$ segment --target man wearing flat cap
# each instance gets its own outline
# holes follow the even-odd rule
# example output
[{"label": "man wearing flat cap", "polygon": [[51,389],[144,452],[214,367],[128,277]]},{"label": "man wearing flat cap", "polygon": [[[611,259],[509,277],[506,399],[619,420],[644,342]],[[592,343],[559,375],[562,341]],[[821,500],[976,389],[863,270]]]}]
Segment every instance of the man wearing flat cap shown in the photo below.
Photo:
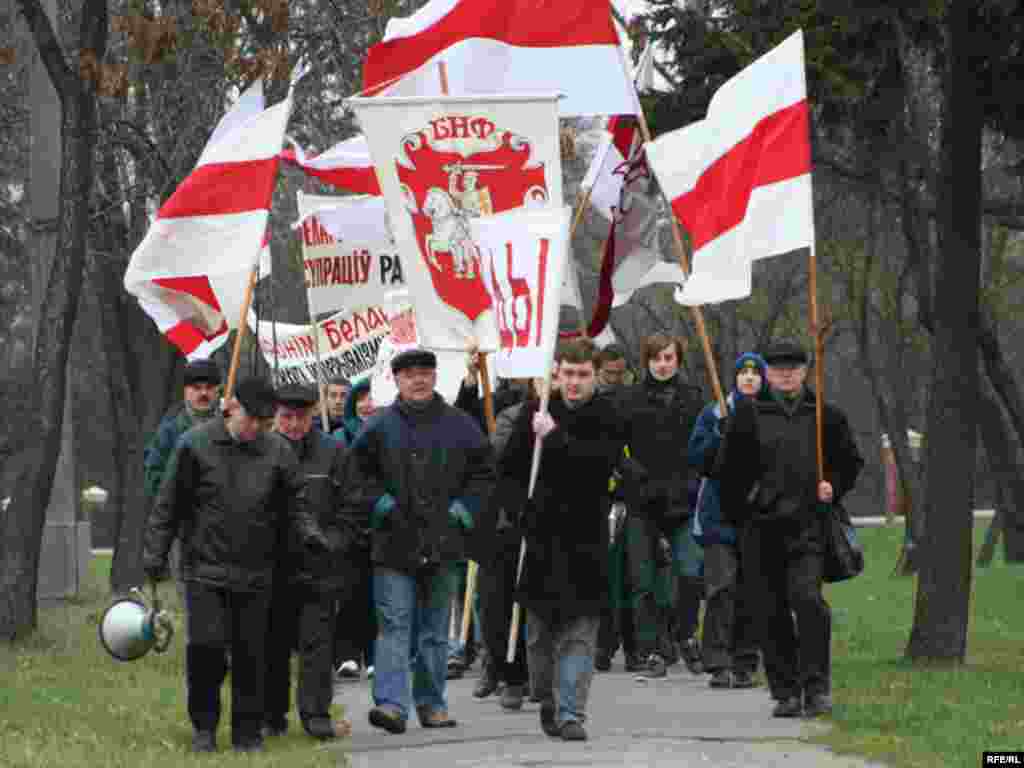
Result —
[{"label": "man wearing flat cap", "polygon": [[[214,361],[207,359],[197,359],[186,364],[184,372],[184,400],[171,407],[161,420],[156,432],[145,446],[143,457],[144,465],[144,488],[147,499],[147,508],[155,500],[168,462],[178,440],[186,431],[216,415],[221,377],[219,369]],[[184,582],[181,577],[180,562],[180,545],[176,539],[170,555],[170,564],[182,605],[184,605]]]},{"label": "man wearing flat cap", "polygon": [[837,505],[852,488],[864,463],[842,410],[829,403],[823,404],[824,450],[824,480],[818,481],[816,450],[816,393],[806,386],[808,358],[802,346],[783,340],[763,350],[768,387],[756,398],[742,398],[730,419],[715,472],[723,494],[722,510],[742,510],[741,519],[726,521],[741,527],[740,548],[747,582],[758,592],[747,596],[755,612],[756,630],[776,705],[772,714],[777,717],[817,716],[831,711],[830,684],[831,612],[822,594],[825,521],[831,505]]},{"label": "man wearing flat cap", "polygon": [[449,716],[446,693],[446,672],[450,602],[454,584],[454,566],[465,557],[466,535],[483,512],[495,474],[489,442],[471,416],[447,404],[435,390],[437,375],[435,354],[416,347],[395,355],[391,363],[399,394],[394,403],[371,416],[350,448],[348,502],[352,516],[369,515],[371,534],[372,586],[379,627],[375,647],[374,706],[369,713],[370,723],[391,733],[404,733],[412,704],[423,728],[451,727],[457,723]]},{"label": "man wearing flat cap", "polygon": [[290,659],[293,648],[298,652],[299,660],[296,705],[304,731],[315,739],[327,740],[339,735],[329,713],[333,690],[333,644],[337,602],[345,586],[355,580],[349,576],[350,553],[366,527],[343,517],[342,502],[346,447],[313,426],[318,394],[314,386],[292,385],[278,388],[275,431],[286,439],[298,459],[300,472],[305,482],[310,511],[331,545],[329,554],[308,548],[293,529],[286,538],[273,591],[267,647],[267,678],[264,735],[280,735],[287,731],[291,688]]},{"label": "man wearing flat cap", "polygon": [[265,642],[270,601],[279,551],[279,542],[291,535],[312,551],[328,552],[330,545],[311,513],[305,482],[295,454],[282,436],[268,432],[275,409],[275,392],[260,378],[251,378],[238,384],[234,396],[225,401],[223,414],[187,431],[179,440],[170,461],[145,533],[143,565],[148,576],[156,581],[164,575],[170,543],[180,534],[187,614],[186,676],[189,715],[194,729],[192,747],[195,752],[215,752],[217,728],[221,714],[220,689],[227,673],[226,650],[231,652],[232,684],[231,733],[234,750],[246,752],[263,749]]}]

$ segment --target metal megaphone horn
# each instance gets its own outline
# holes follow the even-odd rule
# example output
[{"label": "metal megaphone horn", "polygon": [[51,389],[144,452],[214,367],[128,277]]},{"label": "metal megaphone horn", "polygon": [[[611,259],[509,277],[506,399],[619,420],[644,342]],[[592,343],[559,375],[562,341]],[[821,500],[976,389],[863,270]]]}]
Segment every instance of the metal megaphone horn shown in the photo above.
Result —
[{"label": "metal megaphone horn", "polygon": [[152,607],[147,606],[143,593],[138,587],[131,588],[130,596],[115,600],[105,611],[99,623],[99,638],[104,649],[115,659],[121,661],[131,661],[142,657],[152,649],[159,654],[166,651],[173,636],[173,626],[169,615],[161,609],[154,582],[152,596]]}]

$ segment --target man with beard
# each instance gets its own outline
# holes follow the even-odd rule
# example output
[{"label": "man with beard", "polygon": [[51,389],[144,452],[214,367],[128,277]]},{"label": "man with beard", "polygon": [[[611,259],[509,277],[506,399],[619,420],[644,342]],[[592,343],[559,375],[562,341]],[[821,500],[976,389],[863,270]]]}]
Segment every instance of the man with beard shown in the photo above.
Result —
[{"label": "man with beard", "polygon": [[323,553],[329,550],[329,543],[309,511],[305,482],[299,473],[297,458],[282,437],[268,432],[274,412],[275,391],[262,379],[252,378],[240,383],[233,397],[224,402],[224,414],[190,430],[178,441],[145,532],[143,566],[148,577],[156,581],[165,575],[170,544],[180,533],[187,614],[186,674],[189,715],[194,729],[192,747],[195,752],[216,751],[216,733],[221,713],[220,690],[227,674],[226,651],[230,650],[232,662],[231,736],[235,751],[247,752],[263,750],[265,647],[270,596],[277,566],[280,537],[289,526],[304,546]]},{"label": "man with beard", "polygon": [[572,741],[586,740],[586,705],[593,673],[599,622],[608,599],[609,480],[622,459],[627,431],[612,399],[596,396],[596,347],[584,338],[564,345],[558,352],[558,392],[551,397],[549,413],[540,412],[536,400],[523,406],[499,463],[500,474],[527,486],[535,442],[542,440],[542,455],[534,496],[526,505],[523,522],[527,554],[517,596],[527,611],[527,645],[531,675],[541,703],[540,724],[546,735]]}]

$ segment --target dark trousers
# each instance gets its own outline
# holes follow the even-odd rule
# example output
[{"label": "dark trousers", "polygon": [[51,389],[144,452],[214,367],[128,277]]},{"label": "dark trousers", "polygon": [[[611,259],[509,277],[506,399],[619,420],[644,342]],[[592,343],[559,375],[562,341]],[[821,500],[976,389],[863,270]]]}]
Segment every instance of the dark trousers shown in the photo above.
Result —
[{"label": "dark trousers", "polygon": [[[507,685],[524,685],[528,679],[527,656],[524,633],[522,624],[518,636],[515,659],[510,665],[507,661],[508,638],[512,615],[520,545],[521,540],[516,531],[509,529],[499,533],[499,542],[492,561],[481,565],[478,580],[483,641],[489,658],[488,663],[493,664],[499,680],[503,680]],[[525,619],[525,610],[521,605],[520,619]]]},{"label": "dark trousers", "polygon": [[741,558],[751,588],[747,593],[755,612],[756,631],[773,695],[777,698],[804,695],[826,694],[830,692],[831,611],[822,594],[823,557],[820,524],[817,520],[808,527],[779,521],[765,522],[750,523],[742,533]]},{"label": "dark trousers", "polygon": [[343,587],[337,593],[336,628],[334,636],[334,664],[338,666],[348,660],[363,661],[368,666],[373,664],[373,647],[377,632],[377,623],[372,593],[372,568],[368,552],[354,549],[345,561],[345,577],[342,581]]},{"label": "dark trousers", "polygon": [[277,727],[286,727],[291,691],[290,660],[292,651],[297,650],[299,658],[296,706],[304,725],[309,717],[327,718],[333,694],[333,636],[335,624],[336,593],[316,590],[305,586],[284,584],[275,588],[271,605],[267,642],[265,721]]},{"label": "dark trousers", "polygon": [[704,547],[704,575],[706,598],[702,644],[702,656],[708,670],[712,672],[723,669],[752,673],[756,670],[758,662],[757,646],[753,631],[753,620],[743,587],[743,568],[737,544],[709,543]]},{"label": "dark trousers", "polygon": [[220,690],[227,674],[226,651],[230,649],[232,668],[232,742],[238,744],[259,739],[264,710],[265,664],[265,645],[270,597],[269,592],[239,592],[191,581],[185,584],[188,640],[186,651],[186,671],[189,716],[196,730],[216,731],[221,715]]}]

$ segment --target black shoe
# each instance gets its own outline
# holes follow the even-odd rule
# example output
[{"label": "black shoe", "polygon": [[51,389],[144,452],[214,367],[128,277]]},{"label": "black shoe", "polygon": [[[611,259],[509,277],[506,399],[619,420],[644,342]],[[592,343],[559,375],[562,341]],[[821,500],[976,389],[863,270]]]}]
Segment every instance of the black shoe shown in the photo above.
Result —
[{"label": "black shoe", "polygon": [[660,656],[656,654],[652,654],[648,659],[645,670],[644,669],[636,675],[636,681],[648,681],[667,677],[667,666],[665,660]]},{"label": "black shoe", "polygon": [[553,702],[547,701],[541,703],[540,714],[540,722],[543,732],[550,737],[557,738],[561,737],[561,732],[556,722],[555,714],[555,710]]},{"label": "black shoe", "polygon": [[486,698],[496,692],[499,686],[499,681],[496,674],[490,664],[485,664],[482,673],[475,686],[472,695],[476,698],[481,699]]},{"label": "black shoe", "polygon": [[372,708],[369,712],[368,717],[370,724],[376,727],[381,728],[393,734],[401,734],[405,732],[406,728],[406,721],[403,719],[398,711],[386,706]]},{"label": "black shoe", "polygon": [[732,687],[738,689],[748,689],[757,687],[757,683],[752,673],[744,670],[733,671]]},{"label": "black shoe", "polygon": [[586,741],[588,737],[584,728],[578,721],[566,721],[559,730],[560,737],[565,741]]},{"label": "black shoe", "polygon": [[709,681],[709,687],[717,689],[725,689],[733,687],[733,673],[728,669],[718,669],[713,672]]},{"label": "black shoe", "polygon": [[448,659],[446,678],[448,680],[457,680],[463,678],[465,671],[465,665],[462,659],[456,657],[452,657]]},{"label": "black shoe", "polygon": [[610,671],[612,664],[610,655],[602,652],[597,654],[595,657],[594,665],[596,670],[600,672],[605,672]]},{"label": "black shoe", "polygon": [[211,753],[216,752],[216,735],[214,731],[200,730],[195,730],[193,733],[191,751],[195,753]]},{"label": "black shoe", "polygon": [[691,674],[698,675],[705,673],[705,668],[697,640],[691,637],[681,644],[680,650],[685,666]]},{"label": "black shoe", "polygon": [[815,694],[806,696],[803,715],[810,718],[832,713],[832,702],[830,696],[826,694]]},{"label": "black shoe", "polygon": [[251,737],[239,741],[233,744],[233,751],[240,753],[246,753],[263,752],[265,749],[262,737]]},{"label": "black shoe", "polygon": [[772,712],[772,717],[785,718],[792,718],[801,717],[803,713],[803,709],[801,700],[799,696],[788,696],[778,701]]},{"label": "black shoe", "polygon": [[263,725],[261,731],[264,738],[280,737],[286,734],[288,729],[288,724],[286,719],[282,720],[268,720]]},{"label": "black shoe", "polygon": [[524,701],[522,686],[514,685],[506,685],[501,695],[500,702],[502,709],[509,710],[521,710]]},{"label": "black shoe", "polygon": [[323,740],[330,740],[336,738],[337,734],[333,722],[329,716],[311,716],[302,718],[303,727],[306,733],[314,739]]},{"label": "black shoe", "polygon": [[638,654],[627,654],[625,661],[625,672],[637,672],[644,668],[644,661]]}]

